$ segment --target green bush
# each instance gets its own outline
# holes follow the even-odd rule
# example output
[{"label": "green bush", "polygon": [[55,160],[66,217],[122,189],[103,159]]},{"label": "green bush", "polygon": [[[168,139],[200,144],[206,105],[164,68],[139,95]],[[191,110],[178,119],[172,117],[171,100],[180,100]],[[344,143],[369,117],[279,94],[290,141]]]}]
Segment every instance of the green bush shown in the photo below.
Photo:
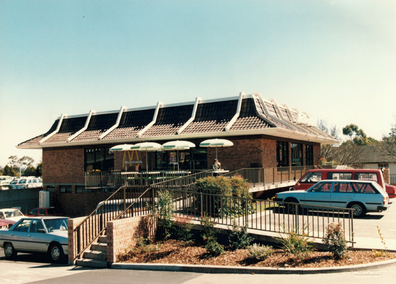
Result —
[{"label": "green bush", "polygon": [[305,228],[298,232],[293,228],[293,229],[286,233],[280,235],[279,243],[280,243],[282,247],[287,253],[295,255],[298,259],[304,259],[309,253],[313,251],[313,250],[310,240],[309,242],[309,238],[305,232],[304,234]]},{"label": "green bush", "polygon": [[182,240],[187,242],[192,240],[193,236],[192,229],[193,225],[191,217],[187,216],[179,216],[181,217],[176,216],[175,218],[174,227],[175,234],[178,239]]},{"label": "green bush", "polygon": [[271,246],[260,245],[255,243],[254,245],[248,246],[249,258],[260,261],[263,260],[269,256],[272,255],[273,251],[273,247]]},{"label": "green bush", "polygon": [[173,215],[173,209],[174,211],[172,200],[173,202],[173,194],[168,191],[158,191],[158,200],[156,204],[155,211],[156,216],[158,221],[157,236],[158,239],[168,239],[171,235],[172,229],[174,222],[172,221]]},{"label": "green bush", "polygon": [[228,178],[221,176],[215,177],[208,177],[197,180],[195,184],[197,191],[207,194],[211,194],[209,203],[200,204],[201,200],[197,200],[197,208],[203,208],[203,210],[209,214],[220,215],[232,217],[238,217],[253,213],[254,209],[252,203],[252,195],[249,191],[250,187],[246,180],[239,176],[233,176],[232,178]]},{"label": "green bush", "polygon": [[218,243],[217,238],[218,232],[216,228],[214,228],[214,226],[215,222],[211,220],[211,216],[202,216],[201,218],[201,222],[202,228],[201,235],[202,239],[205,244],[205,248],[207,249],[210,256],[217,256],[223,253],[225,251],[224,250],[223,246]]},{"label": "green bush", "polygon": [[243,226],[244,227],[236,225],[235,221],[234,221],[231,232],[229,233],[228,237],[228,241],[229,245],[232,250],[243,249],[249,246],[253,239],[247,232],[247,225]]},{"label": "green bush", "polygon": [[223,246],[216,241],[214,240],[209,240],[206,245],[205,248],[207,249],[210,256],[217,256],[221,255],[224,251],[224,250]]},{"label": "green bush", "polygon": [[327,226],[325,237],[324,235],[323,241],[328,247],[329,251],[332,253],[335,258],[339,259],[344,258],[347,254],[347,242],[345,238],[345,233],[340,223],[336,224],[332,223]]}]

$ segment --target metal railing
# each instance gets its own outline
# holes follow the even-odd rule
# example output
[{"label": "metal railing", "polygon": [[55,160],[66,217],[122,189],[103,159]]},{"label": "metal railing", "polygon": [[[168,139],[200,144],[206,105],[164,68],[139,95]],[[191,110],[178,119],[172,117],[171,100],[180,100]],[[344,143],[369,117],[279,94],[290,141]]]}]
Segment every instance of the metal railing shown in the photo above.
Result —
[{"label": "metal railing", "polygon": [[123,218],[146,215],[150,212],[150,208],[153,208],[154,203],[153,192],[147,187],[140,187],[122,186],[108,198],[100,203],[97,208],[78,225],[73,230],[73,242],[72,246],[74,250],[73,255],[78,259],[88,247],[101,235],[105,232],[108,222]]},{"label": "metal railing", "polygon": [[211,194],[195,191],[195,188],[183,189],[168,189],[173,195],[173,211],[175,217],[187,217],[191,220],[197,221],[201,221],[202,216],[209,216],[216,224],[223,225],[232,225],[235,223],[240,226],[247,226],[248,229],[271,232],[281,234],[293,231],[299,234],[304,234],[311,238],[321,239],[325,236],[327,228],[330,223],[341,223],[347,241],[353,245],[354,241],[353,224],[353,210],[348,208],[340,208],[321,206],[302,206],[301,204],[284,202],[280,205],[272,200],[265,200],[245,198],[215,194]]},{"label": "metal railing", "polygon": [[85,183],[86,187],[116,188],[126,184],[133,186],[147,186],[159,183],[170,182],[178,186],[192,184],[198,179],[202,177],[217,175],[230,176],[239,175],[246,179],[251,186],[255,187],[273,184],[279,184],[296,181],[306,172],[314,167],[312,166],[302,166],[300,167],[284,167],[262,168],[244,168],[229,172],[214,172],[210,170],[198,171],[191,171],[187,170],[177,171],[162,171],[140,172],[126,172],[122,171],[108,172],[89,172],[85,173]]}]

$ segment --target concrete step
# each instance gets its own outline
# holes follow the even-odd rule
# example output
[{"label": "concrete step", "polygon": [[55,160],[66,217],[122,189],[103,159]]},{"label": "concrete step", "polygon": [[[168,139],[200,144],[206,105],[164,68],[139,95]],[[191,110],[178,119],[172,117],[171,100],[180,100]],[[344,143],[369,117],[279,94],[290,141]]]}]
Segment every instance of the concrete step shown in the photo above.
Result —
[{"label": "concrete step", "polygon": [[89,267],[98,268],[107,268],[108,266],[108,265],[107,261],[94,260],[90,259],[79,259],[81,260],[77,260],[76,263],[77,266]]},{"label": "concrete step", "polygon": [[90,250],[88,250],[84,252],[83,257],[85,259],[90,259],[95,260],[106,261],[107,255],[108,254],[104,251]]},{"label": "concrete step", "polygon": [[91,246],[91,250],[100,251],[106,252],[107,250],[107,243],[93,243]]},{"label": "concrete step", "polygon": [[100,236],[98,240],[98,243],[107,243],[107,237],[105,234],[104,236]]}]

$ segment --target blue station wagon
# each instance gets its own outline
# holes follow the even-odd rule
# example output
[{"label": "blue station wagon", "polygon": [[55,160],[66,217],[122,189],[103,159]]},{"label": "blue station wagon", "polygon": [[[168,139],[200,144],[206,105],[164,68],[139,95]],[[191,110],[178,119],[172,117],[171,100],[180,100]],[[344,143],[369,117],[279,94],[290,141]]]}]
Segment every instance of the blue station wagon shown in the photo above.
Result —
[{"label": "blue station wagon", "polygon": [[[307,190],[300,190],[277,193],[274,200],[279,203],[286,202],[297,203],[305,205],[323,206],[341,208],[352,208],[354,217],[362,217],[368,212],[381,212],[388,209],[389,203],[389,199],[388,195],[380,185],[373,181],[341,180],[323,180],[314,185]],[[302,206],[306,208],[310,206]]]}]

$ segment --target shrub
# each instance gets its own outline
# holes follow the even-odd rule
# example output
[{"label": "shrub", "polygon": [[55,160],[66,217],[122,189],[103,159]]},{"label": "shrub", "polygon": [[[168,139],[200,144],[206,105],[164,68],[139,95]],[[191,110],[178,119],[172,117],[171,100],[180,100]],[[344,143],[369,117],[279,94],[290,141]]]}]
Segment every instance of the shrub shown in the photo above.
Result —
[{"label": "shrub", "polygon": [[304,259],[309,253],[313,251],[313,250],[310,240],[309,242],[309,238],[305,232],[304,234],[306,226],[299,232],[297,232],[294,228],[288,232],[280,235],[280,239],[279,242],[284,250],[288,253],[291,254],[295,255],[298,259]]},{"label": "shrub", "polygon": [[232,227],[232,230],[228,236],[228,239],[229,245],[232,250],[243,249],[249,246],[253,239],[247,232],[247,225],[243,226],[243,227],[236,225],[235,220]]},{"label": "shrub", "polygon": [[326,233],[323,239],[323,242],[327,245],[329,250],[333,255],[335,258],[340,259],[345,257],[347,253],[347,245],[346,247],[347,242],[345,238],[345,234],[343,229],[342,228],[341,223],[336,224],[332,223],[330,223],[326,229]]},{"label": "shrub", "polygon": [[272,255],[273,251],[273,247],[271,246],[260,245],[255,243],[253,244],[254,245],[248,246],[249,258],[256,260],[263,260],[269,256]]},{"label": "shrub", "polygon": [[182,216],[180,217],[176,216],[175,218],[174,227],[175,233],[177,238],[187,242],[187,241],[191,241],[192,237],[193,237],[192,228],[193,227],[192,218],[188,216]]},{"label": "shrub", "polygon": [[170,238],[173,225],[173,220],[172,222],[173,214],[173,204],[172,202],[173,198],[172,194],[168,191],[158,191],[158,200],[156,204],[155,212],[158,221],[157,238],[161,239],[165,239]]},{"label": "shrub", "polygon": [[217,231],[214,227],[215,222],[211,220],[210,216],[202,216],[201,219],[201,225],[203,226],[201,234],[202,239],[205,244],[206,242],[205,248],[207,249],[210,256],[217,256],[223,253],[224,249],[222,245],[220,245],[217,241],[217,236],[218,232]]},{"label": "shrub", "polygon": [[214,214],[222,215],[234,217],[243,216],[243,215],[253,213],[254,209],[252,203],[252,195],[249,191],[250,188],[246,180],[239,176],[234,176],[231,178],[226,178],[222,176],[215,177],[208,177],[197,180],[195,184],[197,191],[214,195],[210,197],[212,199],[210,205],[205,203],[201,207],[200,200],[197,201],[197,207],[202,208],[206,212]]}]

